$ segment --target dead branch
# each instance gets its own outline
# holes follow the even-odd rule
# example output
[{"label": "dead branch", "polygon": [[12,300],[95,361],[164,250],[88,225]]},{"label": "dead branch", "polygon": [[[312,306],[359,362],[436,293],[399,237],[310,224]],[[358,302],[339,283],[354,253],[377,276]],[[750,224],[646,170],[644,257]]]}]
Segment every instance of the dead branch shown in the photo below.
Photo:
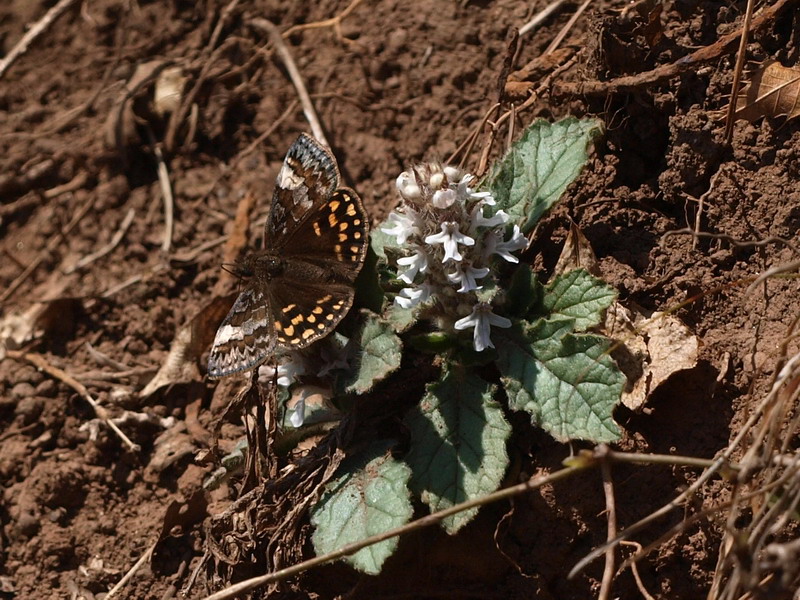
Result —
[{"label": "dead branch", "polygon": [[81,259],[73,266],[65,269],[64,274],[70,274],[80,269],[105,256],[114,250],[119,244],[132,223],[135,213],[135,209],[129,209],[118,229],[108,244],[93,252],[85,256]]},{"label": "dead branch", "polygon": [[282,34],[282,38],[288,38],[293,34],[305,30],[333,26],[338,37],[342,40],[346,40],[341,31],[341,23],[358,5],[363,0],[352,0],[352,2],[337,16],[321,21],[305,24],[296,25],[291,27]]},{"label": "dead branch", "polygon": [[519,28],[519,35],[522,36],[537,28],[565,2],[565,0],[554,0],[527,22]]},{"label": "dead branch", "polygon": [[6,357],[19,361],[24,360],[58,380],[63,382],[74,390],[90,404],[96,416],[118,435],[123,442],[134,452],[138,452],[140,447],[129,439],[112,420],[106,409],[93,398],[85,386],[63,370],[50,364],[42,355],[13,350],[6,351]]},{"label": "dead branch", "polygon": [[296,90],[303,109],[304,114],[314,137],[324,145],[330,147],[303,80],[294,60],[279,31],[273,23],[264,18],[256,18],[249,21],[250,25],[261,31],[266,32],[282,60]]},{"label": "dead branch", "polygon": [[726,145],[730,144],[732,139],[734,120],[734,115],[741,82],[741,78],[744,67],[746,51],[754,6],[753,0],[748,0],[746,10],[740,43],[738,48],[731,93],[729,104],[726,113],[725,141]]},{"label": "dead branch", "polygon": [[[606,507],[607,529],[607,541],[609,542],[615,539],[617,535],[617,520],[613,480],[611,474],[611,466],[609,460],[604,460],[601,455],[601,463],[600,463]],[[606,556],[604,570],[598,600],[606,600],[610,597],[611,589],[615,572],[615,546],[609,546],[606,551]],[[601,453],[609,448],[602,444],[599,451]]]},{"label": "dead branch", "polygon": [[[668,65],[663,65],[652,70],[634,75],[621,77],[607,81],[566,82],[556,85],[553,90],[553,96],[576,95],[591,96],[633,91],[639,88],[656,84],[688,72],[696,70],[700,64],[715,60],[731,50],[732,46],[738,41],[744,29],[744,27],[732,33],[724,36],[715,43],[700,49]],[[772,21],[780,11],[796,3],[799,0],[779,0],[774,4],[765,8],[758,17],[754,18],[750,28],[751,33],[757,31]]]},{"label": "dead branch", "polygon": [[55,5],[21,38],[4,59],[0,60],[0,77],[1,79],[9,67],[21,56],[27,51],[31,43],[46,31],[55,21],[60,16],[78,0],[61,0]]}]

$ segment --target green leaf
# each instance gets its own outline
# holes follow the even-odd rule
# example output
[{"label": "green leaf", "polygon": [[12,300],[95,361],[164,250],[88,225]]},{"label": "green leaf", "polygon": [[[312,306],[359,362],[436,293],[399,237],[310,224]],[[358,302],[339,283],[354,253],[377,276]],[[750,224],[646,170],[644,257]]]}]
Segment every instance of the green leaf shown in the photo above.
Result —
[{"label": "green leaf", "polygon": [[499,291],[497,284],[493,277],[489,276],[481,281],[481,288],[475,292],[477,298],[479,302],[491,303],[492,301]]},{"label": "green leaf", "polygon": [[543,300],[543,306],[548,317],[565,317],[575,319],[575,331],[582,331],[601,322],[604,312],[616,298],[616,290],[601,280],[592,276],[586,271],[582,269],[576,269],[558,276],[554,281],[547,285]]},{"label": "green leaf", "polygon": [[364,264],[354,284],[355,290],[355,299],[354,306],[358,308],[366,308],[375,312],[380,312],[383,305],[384,293],[380,283],[378,269],[378,258],[372,248],[368,248]]},{"label": "green leaf", "polygon": [[353,341],[358,349],[359,362],[345,384],[345,392],[350,393],[362,394],[368,391],[400,366],[402,355],[402,343],[389,323],[373,313],[363,309],[364,323],[362,328]]},{"label": "green leaf", "polygon": [[531,310],[539,304],[543,296],[543,287],[533,272],[529,265],[522,264],[513,273],[506,296],[504,315],[522,317],[528,315]]},{"label": "green leaf", "polygon": [[[391,446],[387,441],[372,445],[366,453],[359,455],[360,459],[345,461],[340,468],[341,476],[329,483],[319,503],[311,511],[311,522],[315,529],[312,540],[317,555],[327,554],[347,544],[354,543],[403,525],[409,521],[413,512],[407,485],[411,472],[407,465],[392,458],[388,451]],[[385,560],[395,551],[398,541],[396,537],[367,547],[344,559],[358,570],[370,574],[378,574]]]},{"label": "green leaf", "polygon": [[[434,512],[461,502],[493,492],[499,487],[508,465],[506,443],[511,429],[498,403],[492,399],[496,387],[464,369],[453,368],[438,382],[429,385],[420,405],[411,411],[406,419],[411,435],[411,449],[406,459],[413,473],[411,487]],[[455,533],[476,515],[478,508],[474,508],[449,517],[441,523],[449,534]]]},{"label": "green leaf", "polygon": [[415,349],[428,354],[436,354],[443,353],[455,347],[457,341],[455,337],[445,332],[438,331],[435,332],[420,334],[412,336],[409,340],[411,346]]},{"label": "green leaf", "polygon": [[416,308],[411,308],[407,309],[393,303],[385,312],[385,319],[397,333],[402,333],[411,327],[416,322],[417,314]]},{"label": "green leaf", "polygon": [[489,179],[489,187],[497,203],[495,210],[504,209],[511,217],[511,222],[519,225],[523,233],[527,234],[535,225],[544,213],[557,202],[568,185],[577,177],[587,160],[590,145],[602,132],[601,122],[595,119],[581,120],[571,117],[555,123],[539,120],[533,123],[513,145],[508,154],[498,163]]},{"label": "green leaf", "polygon": [[387,255],[387,250],[394,251],[400,250],[401,246],[397,244],[396,237],[392,235],[384,233],[381,229],[386,223],[382,223],[370,230],[370,246],[376,255],[385,262],[388,260]]},{"label": "green leaf", "polygon": [[612,416],[613,409],[619,402],[625,378],[607,352],[610,342],[607,338],[595,335],[577,335],[568,332],[573,319],[540,320],[534,323],[517,322],[509,329],[498,331],[498,365],[512,410],[526,410],[532,417],[532,422],[546,430],[557,440],[563,442],[574,439],[584,439],[598,442],[619,440],[620,431]]}]

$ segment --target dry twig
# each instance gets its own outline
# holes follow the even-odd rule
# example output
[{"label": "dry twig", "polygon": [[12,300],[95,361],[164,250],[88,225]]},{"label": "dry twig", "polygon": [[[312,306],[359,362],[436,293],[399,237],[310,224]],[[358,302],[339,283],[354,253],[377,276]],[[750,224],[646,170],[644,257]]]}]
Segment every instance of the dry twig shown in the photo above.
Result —
[{"label": "dry twig", "polygon": [[[611,541],[615,539],[617,535],[617,520],[613,482],[611,474],[611,466],[609,461],[601,458],[600,467],[603,480],[603,487],[606,505],[607,525],[607,541]],[[606,557],[600,592],[598,595],[598,600],[606,600],[610,597],[611,589],[615,572],[615,546],[609,546],[606,551]],[[601,453],[603,448],[608,449],[604,446],[601,446]]]},{"label": "dry twig", "polygon": [[135,574],[151,557],[154,550],[155,550],[156,544],[152,544],[129,570],[120,580],[105,596],[105,600],[108,600],[115,596],[127,583]]},{"label": "dry twig", "polygon": [[350,4],[338,15],[329,19],[312,23],[296,25],[291,27],[282,34],[282,38],[288,38],[293,34],[305,30],[333,26],[339,40],[347,40],[342,33],[341,28],[341,21],[345,18],[358,6],[362,0],[352,0]]},{"label": "dry twig", "polygon": [[60,16],[78,0],[60,0],[57,4],[50,8],[44,16],[33,26],[26,33],[0,62],[0,77],[1,79],[9,67],[23,54],[27,51],[31,43],[46,31],[55,21]]},{"label": "dry twig", "polygon": [[569,20],[559,32],[549,45],[544,54],[549,54],[553,52],[557,49],[568,33],[592,1],[593,0],[584,0],[584,2],[576,11]]},{"label": "dry twig", "polygon": [[[700,64],[715,60],[730,50],[742,34],[743,28],[722,37],[715,43],[697,50],[673,63],[661,66],[649,71],[605,81],[572,82],[559,84],[554,90],[553,94],[557,96],[570,95],[600,95],[633,91],[644,86],[656,84],[666,80],[697,69]],[[778,0],[772,5],[764,8],[759,16],[753,19],[750,31],[755,32],[772,21],[781,10],[794,4],[799,0]]]},{"label": "dry twig", "polygon": [[736,107],[741,82],[741,78],[744,67],[746,50],[754,5],[753,0],[748,0],[746,10],[734,72],[731,95],[726,114],[725,140],[725,144],[729,145],[732,139],[734,120],[734,114]]},{"label": "dry twig", "polygon": [[296,64],[277,27],[267,19],[261,18],[255,18],[248,23],[256,28],[267,33],[276,50],[283,61],[292,82],[296,90],[303,109],[304,114],[314,137],[324,145],[330,147],[307,90]]},{"label": "dry twig", "polygon": [[138,452],[141,448],[129,439],[112,420],[106,409],[93,398],[85,386],[63,370],[50,364],[42,355],[13,350],[8,350],[6,356],[11,359],[27,361],[39,369],[69,386],[88,402],[93,409],[96,416],[117,434],[130,450]]},{"label": "dry twig", "polygon": [[80,269],[105,256],[114,250],[119,244],[132,223],[135,214],[135,210],[131,208],[129,210],[109,243],[97,250],[83,257],[74,266],[65,269],[64,274],[70,274]]},{"label": "dry twig", "polygon": [[527,22],[519,28],[519,35],[523,36],[537,28],[565,2],[565,0],[554,0]]},{"label": "dry twig", "polygon": [[165,216],[164,235],[161,248],[162,252],[167,253],[171,250],[174,216],[174,201],[169,174],[160,145],[156,143],[154,146],[154,151],[158,164],[158,177],[162,195]]}]

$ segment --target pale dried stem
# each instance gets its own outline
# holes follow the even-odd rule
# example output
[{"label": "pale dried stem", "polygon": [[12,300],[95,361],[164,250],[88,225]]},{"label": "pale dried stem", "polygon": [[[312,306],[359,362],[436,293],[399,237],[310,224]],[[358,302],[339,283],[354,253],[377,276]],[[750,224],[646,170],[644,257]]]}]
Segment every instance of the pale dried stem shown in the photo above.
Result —
[{"label": "pale dried stem", "polygon": [[[600,465],[603,482],[603,487],[606,506],[607,528],[607,542],[614,540],[617,536],[617,520],[613,481],[611,473],[611,463],[607,460],[602,460]],[[613,580],[615,572],[615,547],[610,544],[606,551],[606,556],[604,570],[598,600],[606,600],[610,597]]]},{"label": "pale dried stem", "polygon": [[120,243],[132,223],[135,216],[135,210],[130,208],[111,240],[104,246],[80,259],[74,266],[65,269],[64,274],[70,274],[88,265],[112,252]]},{"label": "pale dried stem", "polygon": [[593,0],[584,0],[584,2],[577,10],[552,41],[544,53],[546,55],[551,53],[558,48],[574,25],[592,1]]},{"label": "pale dried stem", "polygon": [[725,144],[728,145],[731,143],[735,118],[734,115],[741,82],[742,74],[744,67],[747,46],[754,8],[754,4],[753,0],[748,0],[742,30],[735,67],[729,104],[726,113]]},{"label": "pale dried stem", "polygon": [[347,17],[360,3],[363,0],[352,0],[352,2],[337,16],[321,21],[305,24],[295,25],[286,30],[282,35],[283,38],[288,38],[293,34],[301,31],[313,29],[322,28],[333,26],[339,38],[344,40],[341,30],[341,21]]},{"label": "pale dried stem", "polygon": [[[642,596],[647,600],[655,600],[655,598],[648,592],[643,583],[640,576],[637,563],[634,560],[630,565],[637,587]],[[634,547],[637,549],[637,553],[641,553],[642,547],[640,543],[628,541],[622,541],[620,545],[629,545]]]},{"label": "pale dried stem", "polygon": [[115,586],[105,595],[104,600],[109,600],[115,596],[130,580],[136,573],[151,557],[156,545],[152,544]]},{"label": "pale dried stem", "polygon": [[563,4],[566,0],[554,0],[538,13],[535,15],[527,22],[519,28],[519,35],[522,36],[536,29]]},{"label": "pale dried stem", "polygon": [[40,20],[26,32],[26,33],[0,62],[0,79],[14,62],[27,51],[31,43],[46,31],[55,21],[60,16],[78,0],[60,0],[57,4],[50,8]]},{"label": "pale dried stem", "polygon": [[12,350],[8,350],[6,356],[15,360],[25,360],[46,373],[69,386],[90,404],[96,416],[118,435],[131,451],[138,452],[141,448],[129,439],[112,420],[105,408],[96,401],[85,386],[69,374],[61,369],[52,365],[41,355]]},{"label": "pale dried stem", "polygon": [[280,32],[274,24],[265,18],[256,18],[249,21],[251,25],[260,30],[267,33],[283,63],[297,92],[305,116],[314,137],[325,146],[330,147],[321,124],[297,66]]}]

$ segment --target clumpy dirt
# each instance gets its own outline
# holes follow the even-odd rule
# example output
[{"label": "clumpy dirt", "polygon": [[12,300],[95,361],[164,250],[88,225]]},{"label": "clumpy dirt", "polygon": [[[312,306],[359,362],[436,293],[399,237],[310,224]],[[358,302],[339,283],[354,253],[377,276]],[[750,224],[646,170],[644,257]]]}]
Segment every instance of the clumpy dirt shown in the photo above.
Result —
[{"label": "clumpy dirt", "polygon": [[[249,229],[250,244],[259,237],[275,176],[287,147],[307,125],[285,68],[254,19],[268,18],[282,30],[331,18],[348,7],[344,0],[310,3],[261,0],[178,2],[96,0],[74,3],[0,79],[0,318],[38,311],[38,333],[22,347],[81,383],[114,416],[128,415],[119,426],[139,448],[131,450],[102,423],[74,385],[12,353],[0,362],[0,598],[102,598],[159,539],[168,509],[194,496],[214,464],[200,459],[235,387],[202,379],[203,362],[190,381],[144,398],[139,393],[164,361],[177,329],[187,323],[217,290],[223,243],[244,196],[256,198]],[[562,41],[564,70],[532,80],[541,95],[517,113],[517,130],[538,117],[597,116],[608,129],[582,176],[540,225],[528,256],[547,278],[573,221],[590,241],[606,280],[618,289],[623,305],[674,311],[702,341],[698,368],[676,375],[650,397],[643,413],[618,408],[623,450],[712,457],[727,445],[766,389],[789,326],[798,315],[798,282],[792,277],[776,278],[753,290],[748,285],[765,270],[798,259],[800,132],[796,122],[777,118],[735,122],[731,145],[724,141],[724,114],[732,80],[735,45],[689,72],[631,88],[582,93],[581,81],[609,81],[672,63],[740,27],[745,4],[666,2],[657,5],[593,2]],[[417,160],[446,158],[455,152],[496,101],[511,29],[527,22],[547,2],[420,0],[363,0],[338,25],[291,31],[287,40],[348,183],[359,191],[375,225],[393,208],[395,176]],[[590,598],[599,594],[602,560],[568,580],[568,569],[607,538],[600,475],[591,473],[485,509],[455,538],[431,528],[405,537],[380,577],[363,577],[341,564],[316,569],[276,592],[287,597]],[[638,563],[642,585],[656,598],[687,599],[705,596],[716,564],[722,521],[711,517],[678,533]],[[218,514],[236,494],[226,487],[203,498],[200,515],[186,516],[167,553],[143,564],[115,598],[171,598],[185,585],[203,553],[205,511]],[[695,479],[693,469],[618,465],[613,472],[620,529],[649,514]],[[559,444],[516,417],[508,484],[557,468],[576,448]],[[797,59],[797,17],[786,9],[750,37],[748,60]],[[176,128],[150,103],[154,71],[181,66],[192,100]],[[535,31],[521,37],[511,72],[540,57],[579,6],[568,1]],[[16,1],[0,7],[0,45],[6,54],[53,3]],[[156,145],[163,154],[174,195],[174,225],[169,250],[163,251],[165,224]],[[677,509],[637,537],[646,546],[685,517]],[[615,579],[611,597],[640,597],[630,568]],[[708,486],[686,511],[708,508],[726,496],[722,484]],[[243,429],[231,418],[222,428],[220,445],[227,452]],[[202,570],[188,597],[202,598],[213,585]],[[485,132],[464,162],[474,172],[479,166]],[[702,203],[699,238],[688,236]],[[108,252],[83,266],[78,262],[109,245]]]}]

